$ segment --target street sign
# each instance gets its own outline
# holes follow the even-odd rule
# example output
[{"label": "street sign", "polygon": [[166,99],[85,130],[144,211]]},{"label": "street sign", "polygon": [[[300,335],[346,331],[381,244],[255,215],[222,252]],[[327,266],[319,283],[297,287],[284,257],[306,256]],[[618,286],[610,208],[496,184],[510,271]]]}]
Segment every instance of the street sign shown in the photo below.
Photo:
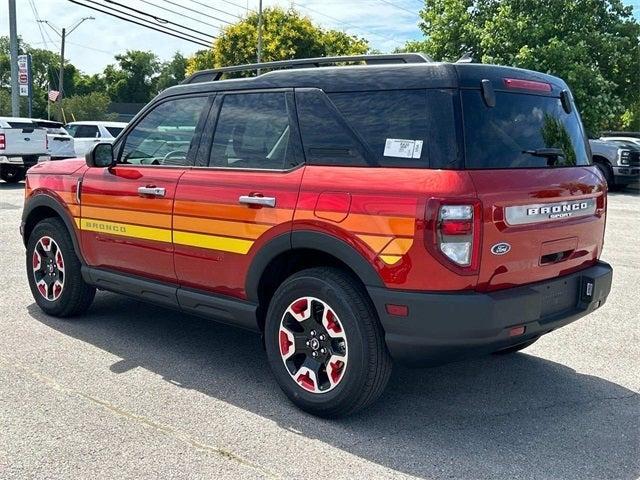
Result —
[{"label": "street sign", "polygon": [[18,55],[18,73],[19,95],[22,96],[29,96],[29,64],[27,55]]}]

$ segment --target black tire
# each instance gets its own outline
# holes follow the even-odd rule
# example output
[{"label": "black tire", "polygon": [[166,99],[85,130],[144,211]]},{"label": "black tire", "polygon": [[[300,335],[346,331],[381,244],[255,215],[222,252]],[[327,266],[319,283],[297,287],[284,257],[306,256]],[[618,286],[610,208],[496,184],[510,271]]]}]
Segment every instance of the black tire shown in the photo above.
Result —
[{"label": "black tire", "polygon": [[[292,402],[304,411],[321,417],[334,418],[352,414],[368,406],[380,396],[388,381],[392,366],[392,361],[385,344],[384,333],[374,308],[365,290],[353,276],[337,268],[320,267],[304,270],[293,275],[283,282],[274,295],[268,309],[265,328],[265,345],[270,367],[279,385]],[[294,379],[281,354],[281,324],[284,320],[287,308],[303,297],[313,297],[312,304],[324,302],[339,320],[348,350],[348,361],[337,383],[324,392],[313,393],[304,388]]]},{"label": "black tire", "polygon": [[494,352],[495,355],[505,355],[515,353],[520,351],[530,346],[536,342],[540,337],[536,337],[523,343],[516,345]]},{"label": "black tire", "polygon": [[608,190],[615,191],[616,187],[612,167],[605,163],[600,162],[595,164],[598,168],[607,182]]},{"label": "black tire", "polygon": [[[47,314],[58,317],[69,317],[83,313],[89,308],[94,298],[96,290],[84,281],[81,274],[81,263],[75,252],[72,241],[64,224],[59,218],[48,218],[38,223],[33,230],[28,240],[27,249],[26,267],[29,284],[32,294],[38,306]],[[43,276],[52,275],[62,281],[62,286],[57,297],[47,294],[53,290],[46,285],[42,286],[50,299],[45,298],[45,293],[41,293],[40,288],[37,284],[36,276]],[[46,238],[53,240],[51,250],[60,251],[62,256],[61,264],[63,268],[57,267],[58,259],[52,261],[45,256],[49,253],[42,251],[42,245],[40,241]],[[34,253],[38,245],[38,257],[43,267],[36,272],[36,258]],[[47,262],[54,263],[53,267],[45,267]],[[40,273],[50,271],[51,273]]]},{"label": "black tire", "polygon": [[11,184],[19,182],[25,178],[25,172],[23,166],[7,165],[2,165],[0,168],[0,178],[6,182]]}]

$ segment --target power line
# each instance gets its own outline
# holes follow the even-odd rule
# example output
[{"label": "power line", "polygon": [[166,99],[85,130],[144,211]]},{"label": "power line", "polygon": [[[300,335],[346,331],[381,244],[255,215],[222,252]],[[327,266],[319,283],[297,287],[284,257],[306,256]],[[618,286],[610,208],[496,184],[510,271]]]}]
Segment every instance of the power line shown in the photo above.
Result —
[{"label": "power line", "polygon": [[[201,14],[201,15],[211,17],[228,24],[231,24],[231,22],[204,14],[199,11],[179,4],[170,0],[161,0],[167,3],[177,6],[189,11]],[[217,11],[228,15],[233,17],[237,19],[241,19],[241,17],[231,13],[215,8],[216,7],[207,6],[209,9]]]},{"label": "power line", "polygon": [[365,29],[356,25],[346,22],[334,17],[328,15],[324,13],[301,4],[295,4],[298,6],[316,14],[325,17],[338,23],[370,34],[371,35],[388,40],[397,41],[395,38],[384,35],[371,31]]},{"label": "power line", "polygon": [[[168,31],[169,27],[166,27],[150,25],[148,21],[132,15],[128,15],[127,17],[120,16],[112,11],[106,10],[106,11],[91,5],[88,5],[76,0],[67,0],[70,2],[111,16],[161,33],[186,41],[206,47],[210,47],[210,43],[206,43],[206,40],[196,39],[198,37],[188,38],[186,37],[191,35],[184,33],[175,34]],[[134,18],[139,21],[131,20]],[[116,11],[122,14],[123,12]],[[172,29],[170,30],[174,31],[176,30]],[[101,4],[100,6],[104,8]],[[147,23],[140,23],[145,22]]]},{"label": "power line", "polygon": [[[247,8],[247,6],[242,5],[226,0],[220,0],[225,3],[236,7],[246,11],[247,11],[251,10]],[[219,11],[219,9],[212,7],[209,5],[196,0],[188,0],[191,2],[212,10]]]},{"label": "power line", "polygon": [[[121,8],[131,11],[144,16],[150,17],[158,23],[163,24],[163,27],[169,30],[175,30],[169,27],[164,26],[164,24],[169,24],[174,25],[179,27],[207,37],[211,35],[209,34],[174,22],[157,16],[153,14],[127,6],[113,0],[105,0],[107,3],[116,5]],[[184,32],[178,32],[184,35],[191,35]],[[125,12],[119,11],[119,13],[127,13]]]},{"label": "power line", "polygon": [[[217,29],[221,28],[215,25],[181,13],[152,3],[146,0],[138,0],[141,2],[156,8],[162,9],[163,10],[180,16],[194,21]],[[225,21],[214,17],[209,17],[221,21]]]},{"label": "power line", "polygon": [[418,15],[418,13],[395,3],[393,3],[387,0],[376,0],[382,3],[386,4],[403,11],[408,12],[414,15]]}]

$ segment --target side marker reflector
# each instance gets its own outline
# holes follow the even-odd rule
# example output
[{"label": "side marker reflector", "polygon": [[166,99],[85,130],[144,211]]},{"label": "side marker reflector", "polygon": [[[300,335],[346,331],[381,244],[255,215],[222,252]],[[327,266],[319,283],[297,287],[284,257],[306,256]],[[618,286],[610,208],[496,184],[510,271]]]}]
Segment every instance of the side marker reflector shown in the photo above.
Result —
[{"label": "side marker reflector", "polygon": [[526,330],[526,326],[518,326],[516,327],[512,327],[509,331],[509,335],[510,337],[519,336],[524,334]]},{"label": "side marker reflector", "polygon": [[405,305],[387,304],[386,303],[385,307],[388,314],[396,316],[400,316],[404,317],[408,316],[408,306]]}]

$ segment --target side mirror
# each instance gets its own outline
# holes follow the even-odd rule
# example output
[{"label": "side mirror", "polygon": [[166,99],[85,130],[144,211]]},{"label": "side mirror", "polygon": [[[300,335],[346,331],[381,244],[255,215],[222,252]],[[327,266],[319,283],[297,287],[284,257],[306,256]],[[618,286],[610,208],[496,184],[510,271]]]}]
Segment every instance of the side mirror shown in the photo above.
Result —
[{"label": "side mirror", "polygon": [[86,163],[88,167],[107,168],[113,166],[115,162],[112,143],[97,143],[86,153],[85,158]]}]

